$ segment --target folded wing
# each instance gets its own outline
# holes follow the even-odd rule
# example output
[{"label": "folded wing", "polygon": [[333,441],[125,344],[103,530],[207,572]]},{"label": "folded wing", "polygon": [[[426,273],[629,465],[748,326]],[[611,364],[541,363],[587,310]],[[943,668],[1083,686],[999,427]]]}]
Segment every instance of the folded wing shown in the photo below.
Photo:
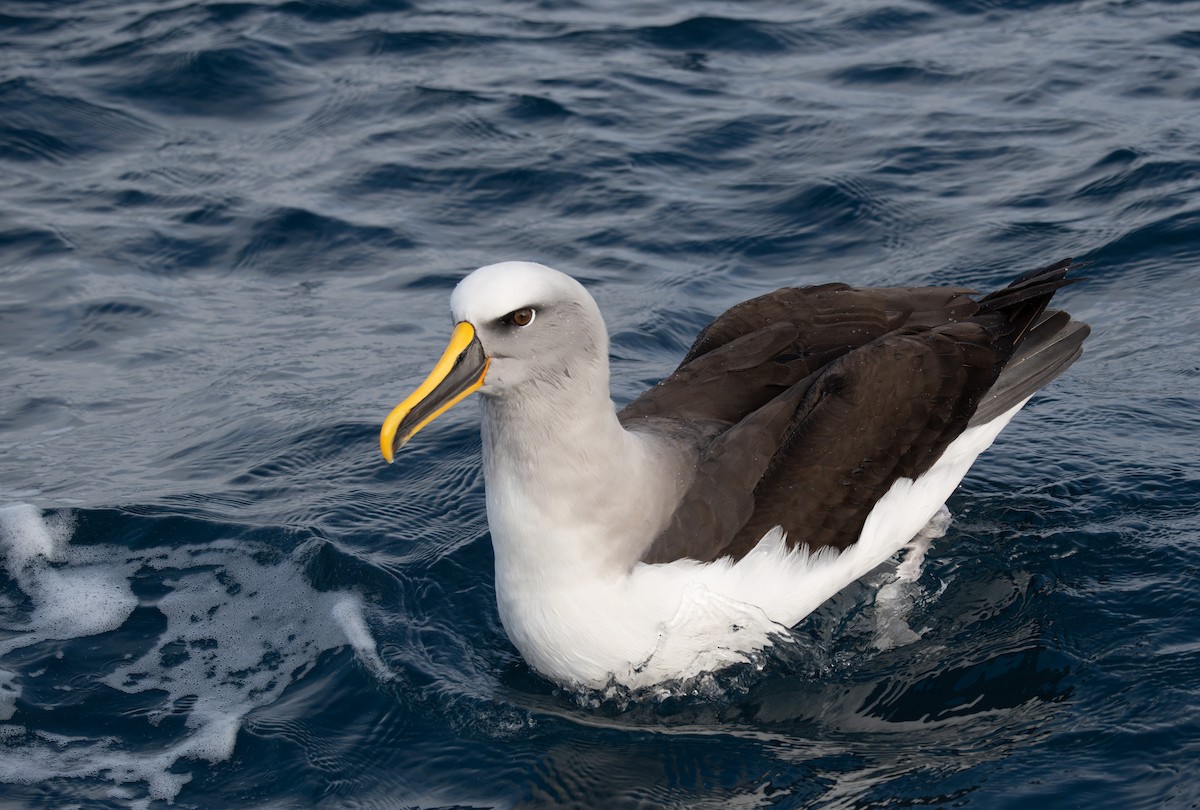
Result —
[{"label": "folded wing", "polygon": [[619,416],[629,430],[645,426],[663,434],[677,420],[676,440],[694,445],[695,473],[669,523],[643,554],[643,562],[664,562],[685,557],[704,561],[745,555],[767,531],[779,524],[788,532],[789,542],[842,549],[856,540],[874,504],[899,479],[920,477],[967,427],[995,419],[1055,377],[1077,359],[1088,327],[1045,307],[1056,290],[1065,285],[1069,260],[1022,275],[1012,285],[976,301],[959,288],[906,288],[859,290],[839,285],[782,290],[732,308],[702,332],[676,372],[625,408]]}]

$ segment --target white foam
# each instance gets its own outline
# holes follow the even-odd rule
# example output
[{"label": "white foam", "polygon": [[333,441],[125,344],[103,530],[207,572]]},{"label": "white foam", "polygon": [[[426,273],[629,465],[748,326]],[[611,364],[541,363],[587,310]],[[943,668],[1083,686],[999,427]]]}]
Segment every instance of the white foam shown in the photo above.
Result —
[{"label": "white foam", "polygon": [[380,680],[389,680],[394,676],[377,653],[375,641],[368,628],[362,611],[362,603],[357,597],[345,596],[334,604],[332,611],[333,618],[338,622],[351,646],[359,658],[373,673]]},{"label": "white foam", "polygon": [[15,703],[22,693],[20,687],[16,680],[16,673],[6,669],[0,669],[0,721],[6,721],[12,718],[15,711]]},{"label": "white foam", "polygon": [[[167,748],[140,754],[130,743],[110,737],[62,738],[13,724],[0,727],[6,754],[0,761],[0,782],[29,784],[57,778],[100,778],[114,783],[114,795],[139,808],[152,800],[172,801],[192,776],[177,772],[180,759],[223,761],[232,757],[243,717],[254,708],[270,704],[311,669],[322,652],[349,644],[370,672],[381,678],[389,677],[364,618],[361,598],[346,592],[318,592],[308,583],[301,565],[304,549],[289,557],[266,547],[228,540],[197,546],[161,547],[134,551],[114,545],[70,546],[71,520],[63,516],[44,518],[36,508],[24,505],[0,510],[0,552],[12,577],[34,606],[24,619],[14,622],[15,605],[0,605],[0,624],[18,633],[0,643],[0,654],[46,640],[79,638],[117,630],[139,604],[130,584],[133,578],[157,577],[170,591],[150,603],[166,617],[166,628],[143,655],[125,662],[100,679],[102,684],[131,694],[149,693],[157,707],[146,715],[155,726],[168,714],[186,713],[187,736]],[[0,723],[13,718],[22,678],[39,677],[40,673],[0,670]],[[144,784],[145,794],[121,786]]]},{"label": "white foam", "polygon": [[73,530],[73,521],[67,513],[55,513],[43,519],[39,509],[25,504],[0,509],[0,545],[9,573],[32,602],[34,608],[25,625],[4,623],[5,629],[24,630],[22,634],[0,642],[0,654],[46,640],[80,638],[114,630],[126,620],[138,603],[129,589],[125,573],[109,564],[60,567],[52,564],[66,562],[68,541]]},{"label": "white foam", "polygon": [[40,510],[28,504],[18,504],[0,508],[0,537],[8,570],[16,576],[31,563],[39,557],[52,561],[59,561],[73,527],[69,519],[55,516],[43,519]]}]

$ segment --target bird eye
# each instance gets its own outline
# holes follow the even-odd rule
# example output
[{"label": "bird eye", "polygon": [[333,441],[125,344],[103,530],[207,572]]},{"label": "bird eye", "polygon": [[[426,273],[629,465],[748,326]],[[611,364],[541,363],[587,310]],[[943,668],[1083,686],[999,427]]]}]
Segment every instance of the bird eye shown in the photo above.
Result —
[{"label": "bird eye", "polygon": [[526,326],[533,322],[535,315],[535,309],[527,307],[513,311],[501,319],[506,325],[514,325],[520,327]]}]

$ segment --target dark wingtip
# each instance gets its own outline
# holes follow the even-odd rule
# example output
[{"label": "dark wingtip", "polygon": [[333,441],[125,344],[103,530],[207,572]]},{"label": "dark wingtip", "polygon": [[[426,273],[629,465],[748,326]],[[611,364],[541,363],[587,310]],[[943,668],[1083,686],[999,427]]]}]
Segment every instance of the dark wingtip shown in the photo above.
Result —
[{"label": "dark wingtip", "polygon": [[1052,264],[1023,273],[1007,286],[988,294],[979,300],[980,312],[1002,313],[1010,331],[1004,340],[1011,349],[1020,344],[1029,330],[1038,320],[1058,290],[1085,279],[1081,277],[1066,278],[1068,272],[1081,266],[1069,257]]},{"label": "dark wingtip", "polygon": [[1086,263],[1076,263],[1072,258],[1066,258],[1053,264],[1026,272],[1020,275],[1005,287],[988,294],[979,300],[981,309],[991,310],[1010,309],[1020,304],[1041,299],[1042,306],[1048,303],[1053,293],[1062,288],[1086,280],[1082,277],[1066,278],[1068,272],[1086,265]]}]

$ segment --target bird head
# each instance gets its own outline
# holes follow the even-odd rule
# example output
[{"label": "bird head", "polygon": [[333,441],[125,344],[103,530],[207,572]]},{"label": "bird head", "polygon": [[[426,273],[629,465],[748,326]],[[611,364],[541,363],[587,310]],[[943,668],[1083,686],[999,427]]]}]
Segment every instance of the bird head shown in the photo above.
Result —
[{"label": "bird head", "polygon": [[524,389],[536,386],[562,387],[567,380],[602,383],[607,392],[607,336],[598,307],[583,286],[569,276],[537,263],[512,261],[485,266],[466,276],[456,287],[451,297],[451,310],[455,325],[447,348],[425,381],[384,419],[380,438],[382,454],[391,463],[396,451],[433,420],[475,391],[488,398],[517,398]]}]

